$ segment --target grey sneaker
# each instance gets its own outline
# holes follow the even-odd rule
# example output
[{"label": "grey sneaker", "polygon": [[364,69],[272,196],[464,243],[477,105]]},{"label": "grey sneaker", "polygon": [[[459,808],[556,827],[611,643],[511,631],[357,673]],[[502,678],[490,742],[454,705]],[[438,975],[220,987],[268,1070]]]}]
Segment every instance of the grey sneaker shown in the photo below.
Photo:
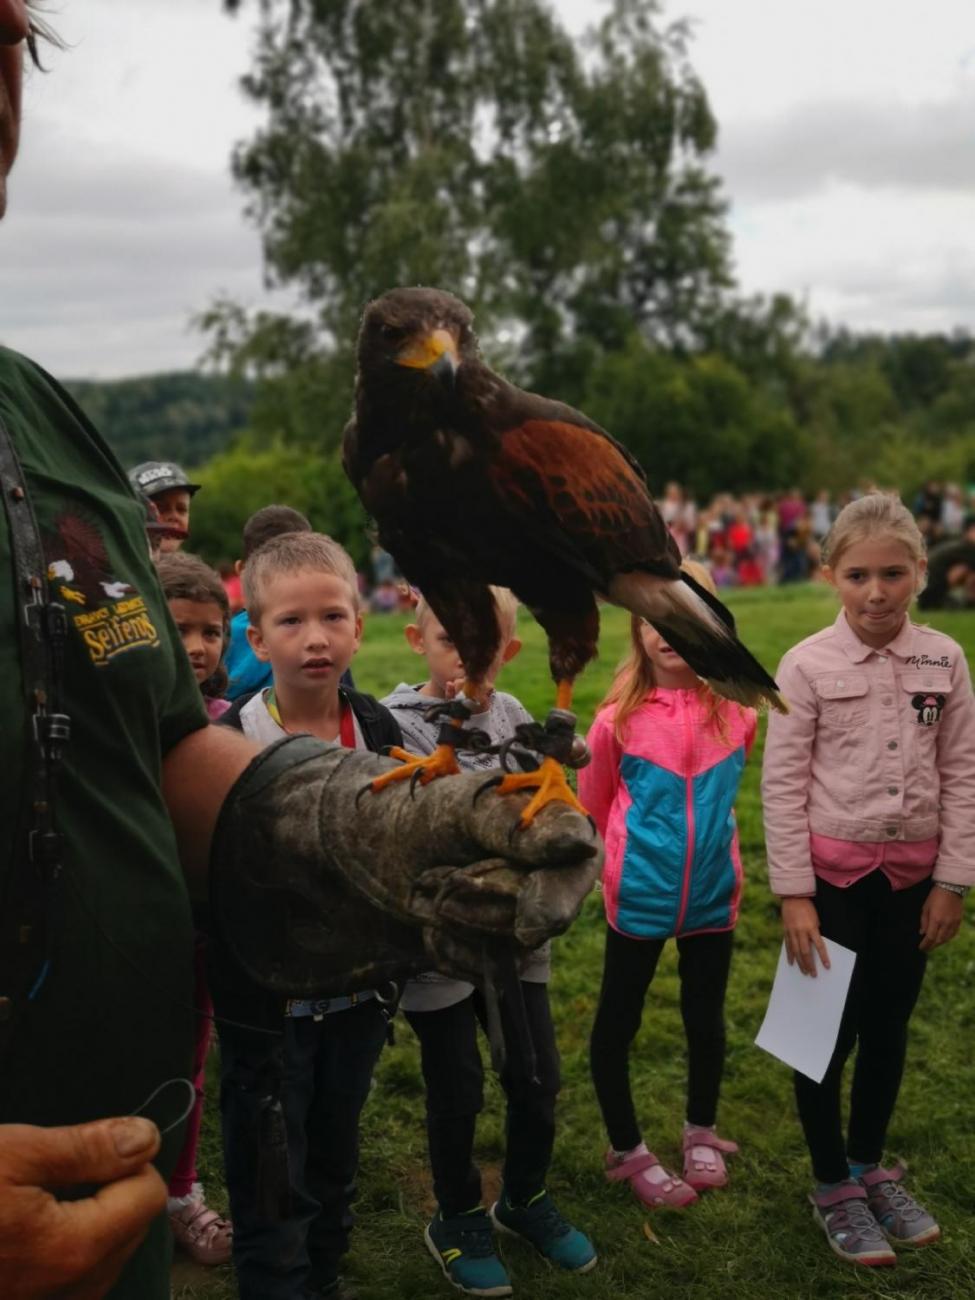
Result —
[{"label": "grey sneaker", "polygon": [[899,1159],[892,1168],[877,1167],[862,1174],[858,1180],[866,1191],[868,1205],[880,1227],[890,1241],[900,1246],[919,1247],[932,1243],[940,1237],[940,1228],[933,1216],[910,1195],[900,1183],[908,1166]]},{"label": "grey sneaker", "polygon": [[840,1258],[852,1263],[873,1267],[895,1265],[896,1256],[882,1230],[868,1207],[866,1191],[857,1180],[850,1179],[828,1190],[816,1191],[810,1194],[814,1219],[823,1228],[830,1246]]}]

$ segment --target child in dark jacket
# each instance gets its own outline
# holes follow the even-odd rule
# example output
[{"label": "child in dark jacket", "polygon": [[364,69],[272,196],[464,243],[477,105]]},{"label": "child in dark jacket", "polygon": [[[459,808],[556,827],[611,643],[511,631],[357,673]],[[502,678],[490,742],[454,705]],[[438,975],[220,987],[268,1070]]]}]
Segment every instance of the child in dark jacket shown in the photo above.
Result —
[{"label": "child in dark jacket", "polygon": [[[235,1223],[234,1256],[240,1300],[291,1300],[340,1295],[339,1264],[348,1247],[358,1156],[359,1117],[386,1034],[388,1017],[374,990],[317,1001],[278,1002],[258,989],[241,999],[239,976],[230,976],[215,989],[218,1013],[243,1024],[278,1025],[283,1029],[283,1069],[277,1060],[281,1039],[237,1025],[221,1023],[222,1111],[228,1189]],[[222,720],[266,746],[294,732],[309,733],[329,743],[373,751],[402,742],[399,728],[390,713],[372,698],[339,685],[359,645],[362,631],[355,571],[350,557],[337,543],[319,534],[302,530],[267,541],[249,560],[243,576],[249,620],[248,637],[257,659],[271,664],[274,684],[236,702]],[[284,1115],[290,1178],[290,1214],[273,1219],[262,1206],[254,1171],[260,1163],[261,1114],[269,1089],[277,1089]]]}]

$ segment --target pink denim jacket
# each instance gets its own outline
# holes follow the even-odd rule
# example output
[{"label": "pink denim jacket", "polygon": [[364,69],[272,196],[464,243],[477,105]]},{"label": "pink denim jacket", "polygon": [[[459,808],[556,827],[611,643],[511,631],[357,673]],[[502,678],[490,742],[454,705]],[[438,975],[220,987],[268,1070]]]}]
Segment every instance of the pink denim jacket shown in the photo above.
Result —
[{"label": "pink denim jacket", "polygon": [[770,886],[780,896],[812,896],[817,888],[810,847],[811,835],[871,844],[917,843],[940,835],[934,879],[966,885],[975,884],[975,700],[965,656],[959,645],[943,633],[906,621],[895,638],[879,652],[857,638],[841,610],[834,624],[798,644],[784,656],[775,678],[791,712],[770,716],[763,764],[762,791]]}]

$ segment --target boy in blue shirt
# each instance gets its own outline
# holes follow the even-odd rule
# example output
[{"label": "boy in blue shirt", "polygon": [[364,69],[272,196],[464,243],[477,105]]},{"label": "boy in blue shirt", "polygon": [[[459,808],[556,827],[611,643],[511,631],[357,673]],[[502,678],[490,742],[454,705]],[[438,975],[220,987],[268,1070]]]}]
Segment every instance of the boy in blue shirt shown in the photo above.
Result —
[{"label": "boy in blue shirt", "polygon": [[[249,616],[246,606],[232,618],[230,626],[230,641],[224,658],[229,680],[225,695],[232,701],[272,685],[272,672],[270,662],[257,658],[248,640]],[[275,537],[291,533],[312,531],[310,521],[299,512],[285,505],[273,504],[262,508],[248,518],[243,528],[241,558],[235,562],[235,571],[241,576],[248,560],[261,545]]]}]

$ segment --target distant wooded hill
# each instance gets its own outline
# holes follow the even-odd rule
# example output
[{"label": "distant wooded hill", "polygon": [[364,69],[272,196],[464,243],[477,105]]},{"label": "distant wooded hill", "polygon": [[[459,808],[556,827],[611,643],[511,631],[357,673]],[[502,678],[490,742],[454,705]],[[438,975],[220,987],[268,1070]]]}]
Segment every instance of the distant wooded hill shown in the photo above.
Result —
[{"label": "distant wooded hill", "polygon": [[64,383],[127,468],[149,459],[172,459],[187,467],[200,465],[225,449],[247,425],[253,402],[253,388],[247,381],[192,372],[170,372],[113,381],[68,380]]}]

